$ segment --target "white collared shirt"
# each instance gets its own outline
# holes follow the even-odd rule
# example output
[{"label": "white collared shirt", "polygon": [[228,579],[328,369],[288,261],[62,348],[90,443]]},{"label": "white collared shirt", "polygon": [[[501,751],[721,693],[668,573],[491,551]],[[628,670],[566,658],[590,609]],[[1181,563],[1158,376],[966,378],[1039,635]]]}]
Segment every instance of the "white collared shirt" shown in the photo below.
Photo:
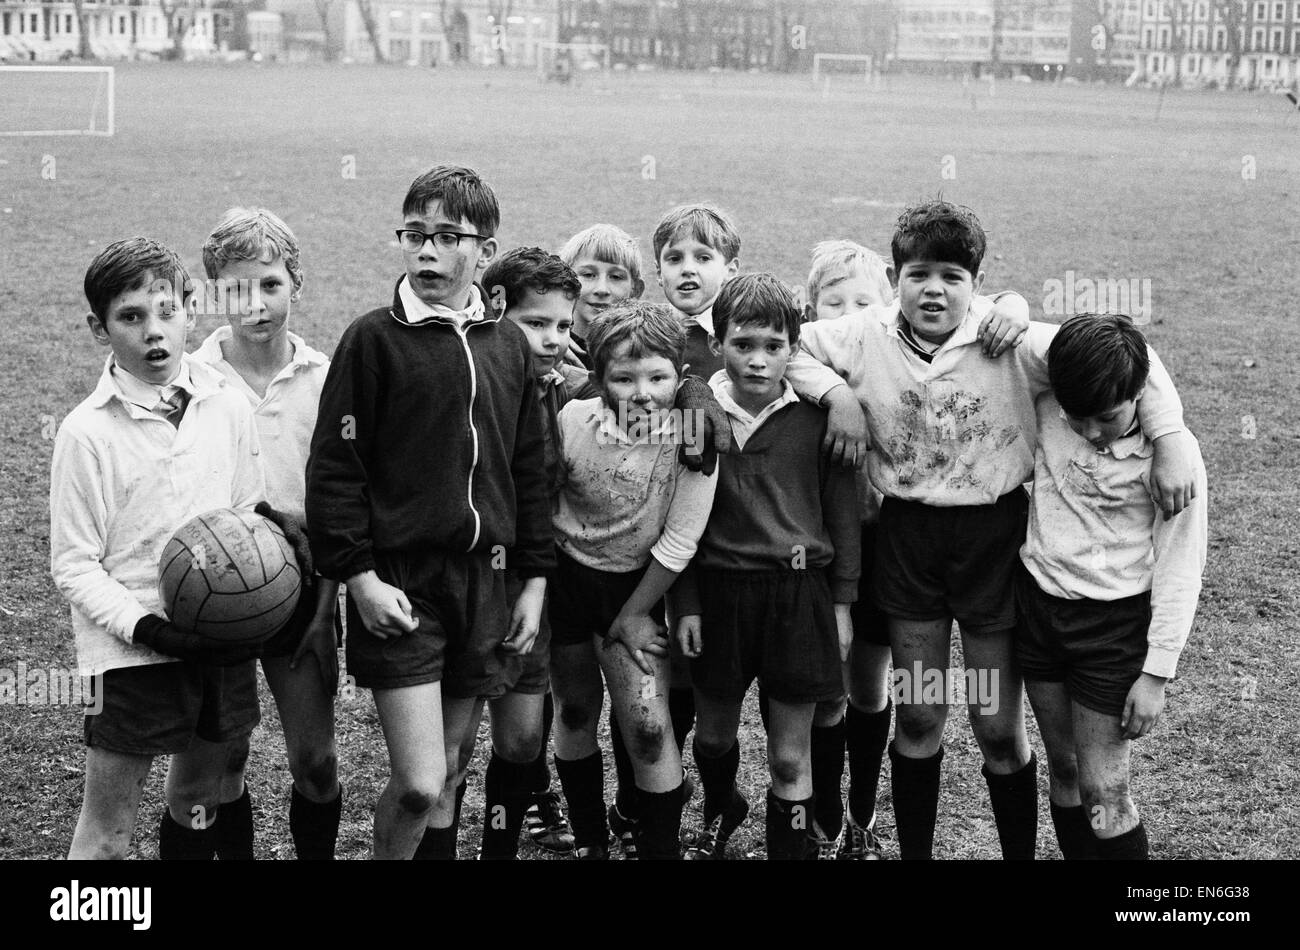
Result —
[{"label": "white collared shirt", "polygon": [[178,429],[130,399],[119,384],[109,357],[95,391],[70,412],[59,427],[53,450],[50,498],[50,544],[52,580],[70,605],[79,672],[89,676],[110,669],[173,661],[131,641],[136,622],[148,613],[163,614],[158,595],[158,562],[170,537],[185,521],[208,510],[229,507],[251,507],[266,496],[257,433],[247,402],[227,386],[217,372],[184,355],[182,364],[192,384],[192,398]]},{"label": "white collared shirt", "polygon": [[253,411],[262,449],[262,463],[266,478],[267,498],[271,505],[303,522],[305,505],[305,471],[316,421],[321,392],[328,372],[329,360],[324,354],[306,344],[300,336],[291,332],[286,335],[292,346],[292,358],[269,383],[264,396],[259,396],[225,358],[221,345],[233,338],[232,328],[225,324],[208,336],[193,355],[194,359],[219,371],[233,390],[244,397]]},{"label": "white collared shirt", "polygon": [[[1046,353],[1058,327],[1032,321],[1022,343],[997,358],[984,357],[976,336],[979,324],[993,304],[987,297],[975,297],[966,316],[927,362],[916,355],[899,332],[901,313],[897,302],[833,320],[814,322],[801,327],[800,350],[788,364],[786,376],[801,396],[819,401],[833,388],[847,382],[865,411],[873,445],[866,462],[871,483],[885,495],[942,507],[990,504],[1032,477],[1036,439],[1034,399],[1049,388]],[[1143,429],[1152,439],[1183,429],[1182,407],[1170,377],[1155,353],[1148,348],[1150,369],[1146,395],[1138,407]]]},{"label": "white collared shirt", "polygon": [[123,397],[130,402],[165,419],[175,407],[171,400],[177,391],[183,390],[193,396],[194,388],[190,375],[187,361],[182,360],[177,374],[170,383],[159,386],[141,380],[123,368],[113,358],[110,362],[110,372]]},{"label": "white collared shirt", "polygon": [[1193,624],[1207,555],[1207,492],[1205,467],[1194,439],[1196,496],[1185,510],[1167,522],[1151,497],[1150,472],[1155,447],[1140,429],[1100,450],[1073,431],[1054,397],[1049,392],[1037,400],[1038,438],[1027,535],[1019,556],[1042,590],[1057,598],[1114,601],[1150,590],[1152,614],[1144,672],[1171,678]]},{"label": "white collared shirt", "polygon": [[669,304],[670,309],[685,323],[695,323],[705,330],[709,337],[713,337],[712,304],[698,314],[689,315]]},{"label": "white collared shirt", "polygon": [[399,284],[398,291],[406,321],[412,325],[439,318],[451,320],[458,328],[469,322],[476,322],[485,318],[485,306],[477,286],[471,284],[469,304],[463,310],[456,310],[440,305],[431,305],[419,298],[410,286],[408,276],[403,276]]},{"label": "white collared shirt", "polygon": [[781,394],[756,415],[752,415],[735,401],[733,394],[733,385],[725,369],[716,372],[709,382],[716,399],[730,418],[733,438],[742,450],[749,437],[771,416],[786,405],[797,402],[799,398],[787,380],[781,379]]}]

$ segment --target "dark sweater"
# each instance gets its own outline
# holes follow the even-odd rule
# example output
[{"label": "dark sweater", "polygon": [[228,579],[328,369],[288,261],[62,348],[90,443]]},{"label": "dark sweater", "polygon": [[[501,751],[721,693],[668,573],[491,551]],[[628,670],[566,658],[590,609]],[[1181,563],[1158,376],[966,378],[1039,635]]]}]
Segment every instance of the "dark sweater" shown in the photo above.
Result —
[{"label": "dark sweater", "polygon": [[830,462],[821,446],[827,423],[827,411],[801,401],[784,406],[753,431],[741,450],[734,442],[730,451],[719,458],[717,487],[712,512],[694,559],[673,588],[674,611],[678,616],[699,613],[698,573],[710,570],[771,571],[798,569],[827,569],[834,603],[855,603],[860,572],[861,530],[854,473]]},{"label": "dark sweater", "polygon": [[344,333],[333,356],[323,389],[307,467],[306,513],[314,559],[320,574],[339,581],[374,568],[374,551],[422,553],[430,549],[490,555],[498,545],[506,549],[508,565],[522,577],[545,575],[554,566],[553,542],[544,458],[544,422],[526,337],[513,322],[492,317],[457,328],[452,321],[437,318],[416,324],[407,322],[396,288],[393,303],[360,316]]},{"label": "dark sweater", "polygon": [[697,376],[707,381],[717,372],[725,367],[721,357],[713,354],[709,346],[709,334],[693,319],[688,319],[684,322],[687,338],[683,362],[688,365],[687,374]]}]

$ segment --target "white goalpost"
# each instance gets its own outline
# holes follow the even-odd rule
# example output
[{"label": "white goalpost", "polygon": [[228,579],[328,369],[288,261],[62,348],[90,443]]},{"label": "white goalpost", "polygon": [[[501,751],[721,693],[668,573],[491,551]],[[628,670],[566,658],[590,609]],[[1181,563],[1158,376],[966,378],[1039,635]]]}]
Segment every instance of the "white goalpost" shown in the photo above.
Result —
[{"label": "white goalpost", "polygon": [[114,68],[110,66],[21,66],[0,66],[0,136],[90,135],[95,136],[113,136],[115,129],[115,107]]},{"label": "white goalpost", "polygon": [[832,63],[861,64],[860,69],[863,81],[870,81],[873,58],[870,54],[837,54],[817,53],[813,58],[812,80],[816,84],[824,78],[829,78],[830,73],[857,75],[859,71],[859,67],[849,66],[839,69],[828,69],[824,67]]}]

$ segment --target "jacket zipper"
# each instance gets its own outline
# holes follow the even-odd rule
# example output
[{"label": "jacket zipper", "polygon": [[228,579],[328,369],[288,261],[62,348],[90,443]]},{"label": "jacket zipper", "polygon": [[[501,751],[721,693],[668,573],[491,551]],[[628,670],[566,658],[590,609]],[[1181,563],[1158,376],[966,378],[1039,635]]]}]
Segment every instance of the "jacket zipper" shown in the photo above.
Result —
[{"label": "jacket zipper", "polygon": [[481,531],[481,516],[474,504],[473,495],[473,480],[479,457],[478,433],[473,420],[473,413],[477,395],[477,381],[474,361],[467,339],[467,326],[458,326],[454,328],[462,344],[467,359],[470,381],[470,395],[468,415],[469,426],[472,437],[473,453],[467,481],[467,502],[474,519],[474,533],[467,551],[472,552],[477,544]]}]

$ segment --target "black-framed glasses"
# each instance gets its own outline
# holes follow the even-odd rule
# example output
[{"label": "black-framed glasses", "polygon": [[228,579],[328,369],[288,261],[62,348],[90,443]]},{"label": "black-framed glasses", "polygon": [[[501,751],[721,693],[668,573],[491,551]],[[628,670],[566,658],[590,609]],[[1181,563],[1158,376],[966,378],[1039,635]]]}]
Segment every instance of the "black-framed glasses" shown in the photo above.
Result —
[{"label": "black-framed glasses", "polygon": [[461,240],[465,238],[486,239],[484,235],[451,231],[439,231],[428,233],[413,229],[397,229],[395,233],[403,249],[412,252],[419,252],[427,241],[432,240],[436,249],[444,251],[449,251],[458,248]]}]

